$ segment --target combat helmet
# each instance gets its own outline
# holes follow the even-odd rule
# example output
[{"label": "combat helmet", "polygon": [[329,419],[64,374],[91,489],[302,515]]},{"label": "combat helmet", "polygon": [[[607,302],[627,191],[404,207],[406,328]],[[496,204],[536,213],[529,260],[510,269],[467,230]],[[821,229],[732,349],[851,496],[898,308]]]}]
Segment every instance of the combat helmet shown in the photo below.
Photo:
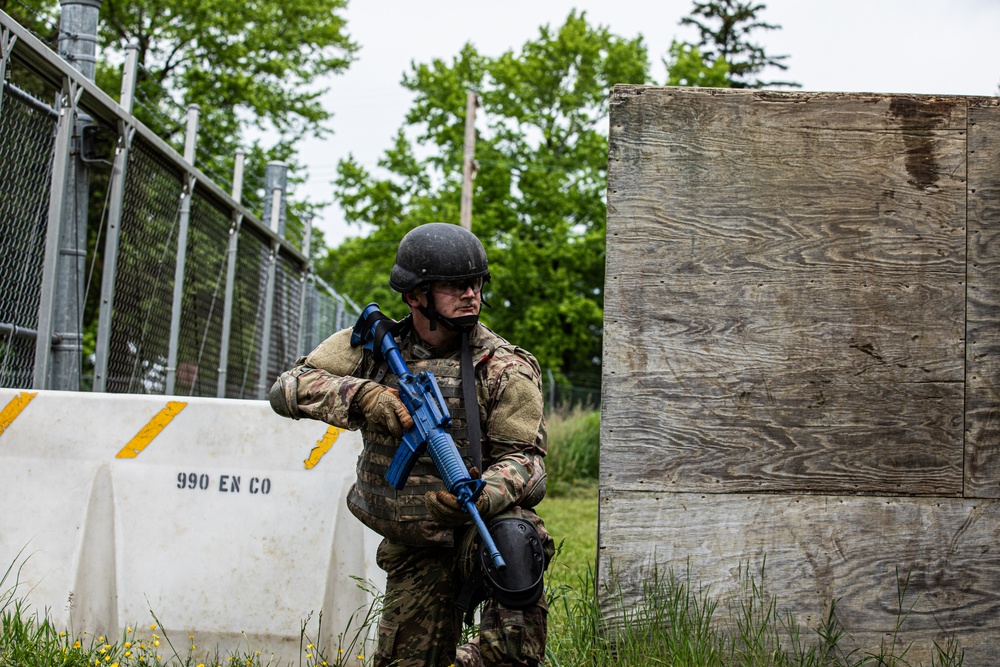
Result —
[{"label": "combat helmet", "polygon": [[403,294],[420,289],[428,295],[428,307],[420,309],[428,319],[433,330],[438,320],[451,330],[465,330],[474,325],[478,317],[444,318],[434,308],[433,296],[429,289],[430,283],[436,281],[457,281],[482,278],[484,283],[489,281],[490,275],[486,253],[482,244],[472,232],[457,225],[437,222],[424,224],[408,232],[399,243],[389,282],[392,289]]}]

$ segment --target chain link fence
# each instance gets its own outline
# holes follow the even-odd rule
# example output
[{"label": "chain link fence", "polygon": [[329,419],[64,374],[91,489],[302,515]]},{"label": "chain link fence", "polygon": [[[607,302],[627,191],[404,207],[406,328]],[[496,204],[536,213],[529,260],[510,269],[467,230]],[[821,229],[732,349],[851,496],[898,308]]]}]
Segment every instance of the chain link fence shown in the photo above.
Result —
[{"label": "chain link fence", "polygon": [[[190,164],[194,156],[180,155],[117,103],[0,10],[0,356],[0,386],[262,399],[274,377],[333,331],[352,325],[359,312],[357,306],[311,274],[303,248],[310,232],[292,224],[287,236],[269,226]],[[110,159],[89,154],[90,141],[99,136],[111,137]]]},{"label": "chain link fence", "polygon": [[0,385],[7,387],[31,387],[38,318],[38,308],[51,174],[51,159],[57,115],[54,110],[5,81],[0,89],[0,183],[4,193],[0,197]]}]

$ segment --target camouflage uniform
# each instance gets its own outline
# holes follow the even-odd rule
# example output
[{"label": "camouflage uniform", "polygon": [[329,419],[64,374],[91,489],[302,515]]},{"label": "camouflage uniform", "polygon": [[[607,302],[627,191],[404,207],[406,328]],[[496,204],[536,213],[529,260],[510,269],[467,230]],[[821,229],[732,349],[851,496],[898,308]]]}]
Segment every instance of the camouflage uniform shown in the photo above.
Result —
[{"label": "camouflage uniform", "polygon": [[[357,466],[357,480],[348,494],[348,506],[356,517],[385,538],[377,550],[377,564],[387,572],[387,586],[375,665],[398,665],[402,667],[464,665],[533,665],[544,659],[547,608],[543,597],[535,606],[522,610],[508,609],[488,599],[481,614],[480,638],[456,651],[462,628],[461,613],[454,603],[466,579],[476,570],[477,533],[470,525],[455,527],[439,524],[429,515],[423,494],[445,488],[428,454],[418,460],[403,490],[395,491],[383,477],[399,442],[369,427],[352,402],[362,385],[371,379],[395,387],[397,378],[376,365],[369,352],[349,346],[350,329],[332,335],[285,375],[295,376],[295,395],[287,397],[301,416],[314,418],[342,428],[361,430],[365,446]],[[485,521],[502,514],[522,517],[534,525],[550,558],[554,544],[536,513],[520,505],[531,481],[544,476],[545,435],[539,367],[533,357],[478,323],[470,335],[482,438],[484,497],[477,504]],[[451,350],[432,349],[412,332],[399,342],[404,360],[414,374],[426,369],[435,375],[452,417],[451,435],[468,467],[472,462],[462,396],[459,343]]]}]

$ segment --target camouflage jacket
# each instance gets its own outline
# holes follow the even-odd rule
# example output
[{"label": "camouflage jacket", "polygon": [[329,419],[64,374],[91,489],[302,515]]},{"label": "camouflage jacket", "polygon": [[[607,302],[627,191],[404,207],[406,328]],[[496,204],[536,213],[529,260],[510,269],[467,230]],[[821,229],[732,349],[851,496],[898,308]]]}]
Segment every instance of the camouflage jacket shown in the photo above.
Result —
[{"label": "camouflage jacket", "polygon": [[[369,352],[350,346],[350,329],[332,335],[287,373],[297,377],[295,398],[300,415],[352,430],[360,429],[365,445],[357,464],[357,479],[348,496],[349,509],[366,525],[393,541],[420,546],[453,546],[456,528],[437,524],[427,513],[422,498],[426,492],[445,488],[428,455],[419,459],[403,490],[395,491],[383,477],[398,443],[366,427],[362,414],[353,407],[353,398],[364,382],[373,379],[394,387],[397,378],[377,367]],[[530,353],[507,342],[480,323],[470,335],[482,438],[484,493],[488,501],[483,517],[487,519],[518,503],[531,479],[544,475],[542,459],[547,449],[539,366]],[[428,346],[411,333],[398,343],[405,361],[413,374],[427,369],[435,375],[452,417],[452,435],[468,466],[470,453],[461,388],[460,349],[441,351]]]}]

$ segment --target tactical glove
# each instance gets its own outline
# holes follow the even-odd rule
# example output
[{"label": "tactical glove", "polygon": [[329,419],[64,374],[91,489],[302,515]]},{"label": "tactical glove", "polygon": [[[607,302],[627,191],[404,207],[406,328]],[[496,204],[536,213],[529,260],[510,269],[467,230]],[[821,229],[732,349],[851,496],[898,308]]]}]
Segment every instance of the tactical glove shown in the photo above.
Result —
[{"label": "tactical glove", "polygon": [[389,434],[398,439],[402,437],[404,431],[413,426],[413,420],[406,408],[399,398],[398,391],[371,381],[363,384],[356,394],[354,400],[354,404],[364,417],[370,427],[378,431]]},{"label": "tactical glove", "polygon": [[[455,495],[446,490],[440,490],[436,492],[427,492],[424,498],[426,507],[434,520],[444,525],[453,526],[460,526],[472,522],[469,514],[463,510]],[[476,508],[482,516],[486,519],[490,506],[489,487],[487,486],[475,502]],[[476,479],[480,478],[480,472],[476,467],[472,467],[469,472],[472,478]]]}]

